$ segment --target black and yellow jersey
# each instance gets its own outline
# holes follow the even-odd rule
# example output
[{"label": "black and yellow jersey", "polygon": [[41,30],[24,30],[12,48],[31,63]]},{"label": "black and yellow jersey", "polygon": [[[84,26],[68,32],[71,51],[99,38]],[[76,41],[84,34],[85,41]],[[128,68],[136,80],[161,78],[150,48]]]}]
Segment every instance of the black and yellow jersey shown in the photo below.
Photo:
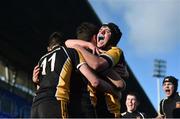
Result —
[{"label": "black and yellow jersey", "polygon": [[84,60],[80,54],[80,53],[75,50],[76,49],[67,48],[60,46],[62,47],[56,47],[50,52],[49,52],[43,56],[41,58],[39,61],[39,65],[41,69],[40,76],[39,74],[40,84],[39,83],[40,88],[39,88],[36,93],[38,95],[36,96],[38,99],[50,96],[55,96],[57,100],[60,100],[69,101],[70,86],[70,82],[72,70],[76,69],[77,68],[83,63],[85,63]]},{"label": "black and yellow jersey", "polygon": [[108,61],[109,65],[109,68],[111,68],[117,65],[118,64],[122,64],[123,63],[124,65],[125,61],[125,60],[123,52],[120,48],[116,47],[110,47],[112,48],[107,51],[100,54],[100,56],[104,58]]},{"label": "black and yellow jersey", "polygon": [[[103,117],[104,113],[106,113],[106,116],[109,117],[114,117],[119,118],[120,116],[120,103],[119,98],[109,93],[102,94],[99,92],[97,96],[97,97],[92,93],[94,92],[90,91],[90,94],[94,104],[95,105],[97,104],[96,108],[99,115],[99,117]],[[127,66],[125,60],[124,55],[121,49],[117,47],[113,47],[107,51],[104,52],[100,54],[100,57],[102,57],[107,60],[108,64],[109,62],[109,66],[108,68],[103,71],[105,71],[112,68],[114,70],[119,74],[122,74],[120,73],[119,72],[119,65]],[[107,109],[102,110],[102,106],[99,105],[102,105],[102,102],[106,104],[107,105],[103,107],[107,107]],[[106,79],[105,73],[101,72],[103,74],[100,74],[102,77]],[[103,99],[104,98],[106,99]],[[113,114],[115,115],[112,115]]]}]

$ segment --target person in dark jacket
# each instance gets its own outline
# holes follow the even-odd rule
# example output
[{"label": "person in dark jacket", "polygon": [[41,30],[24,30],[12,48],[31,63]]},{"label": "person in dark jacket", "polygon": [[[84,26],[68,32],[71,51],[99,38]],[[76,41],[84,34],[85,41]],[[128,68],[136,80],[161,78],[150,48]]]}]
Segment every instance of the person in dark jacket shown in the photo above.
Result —
[{"label": "person in dark jacket", "polygon": [[178,79],[173,76],[168,76],[164,78],[163,82],[163,86],[162,86],[164,91],[166,95],[166,98],[162,99],[160,102],[160,109],[159,116],[157,117],[162,118],[180,118],[180,97],[178,91],[177,93],[178,85]]}]

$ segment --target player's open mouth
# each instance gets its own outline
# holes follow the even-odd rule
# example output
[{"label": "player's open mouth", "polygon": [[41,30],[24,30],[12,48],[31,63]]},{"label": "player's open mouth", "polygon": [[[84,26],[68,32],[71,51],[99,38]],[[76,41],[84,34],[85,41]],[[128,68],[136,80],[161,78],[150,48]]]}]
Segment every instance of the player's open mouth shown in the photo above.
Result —
[{"label": "player's open mouth", "polygon": [[166,93],[170,93],[170,90],[168,89],[165,90]]},{"label": "player's open mouth", "polygon": [[98,37],[98,41],[104,40],[104,36],[101,34],[99,34]]}]

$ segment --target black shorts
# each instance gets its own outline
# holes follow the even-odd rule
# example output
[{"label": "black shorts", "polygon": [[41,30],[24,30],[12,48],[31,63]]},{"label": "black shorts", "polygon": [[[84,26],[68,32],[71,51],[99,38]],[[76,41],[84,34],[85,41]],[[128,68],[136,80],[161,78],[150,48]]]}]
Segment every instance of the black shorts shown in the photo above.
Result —
[{"label": "black shorts", "polygon": [[74,96],[70,99],[69,110],[69,117],[72,118],[94,118],[96,117],[95,113],[95,109],[91,103],[91,101],[88,93],[86,93],[82,92],[82,95],[78,97]]},{"label": "black shorts", "polygon": [[67,104],[66,102],[62,101],[57,101],[55,97],[48,97],[48,98],[37,100],[39,101],[33,102],[31,110],[31,118],[57,118],[68,117]]}]

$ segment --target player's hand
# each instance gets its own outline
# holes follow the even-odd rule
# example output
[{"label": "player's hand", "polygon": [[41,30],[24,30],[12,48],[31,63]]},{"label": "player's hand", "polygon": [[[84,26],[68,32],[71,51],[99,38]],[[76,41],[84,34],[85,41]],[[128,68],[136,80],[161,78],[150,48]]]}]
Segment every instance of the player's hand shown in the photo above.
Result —
[{"label": "player's hand", "polygon": [[[126,80],[129,76],[129,73],[126,66],[122,64],[117,64],[115,68],[116,72],[117,71],[117,74],[118,72],[123,79],[125,78]],[[116,69],[117,69],[117,70],[116,70]]]},{"label": "player's hand", "polygon": [[100,50],[97,46],[95,50],[97,50],[92,54],[97,54],[97,55],[101,54],[100,51]]},{"label": "player's hand", "polygon": [[87,48],[91,50],[93,54],[99,54],[99,50],[94,44],[90,43],[89,43]]},{"label": "player's hand", "polygon": [[33,82],[38,84],[39,82],[39,77],[38,77],[40,72],[40,68],[39,65],[36,65],[33,70],[33,77],[32,75],[33,79],[32,77]]}]

